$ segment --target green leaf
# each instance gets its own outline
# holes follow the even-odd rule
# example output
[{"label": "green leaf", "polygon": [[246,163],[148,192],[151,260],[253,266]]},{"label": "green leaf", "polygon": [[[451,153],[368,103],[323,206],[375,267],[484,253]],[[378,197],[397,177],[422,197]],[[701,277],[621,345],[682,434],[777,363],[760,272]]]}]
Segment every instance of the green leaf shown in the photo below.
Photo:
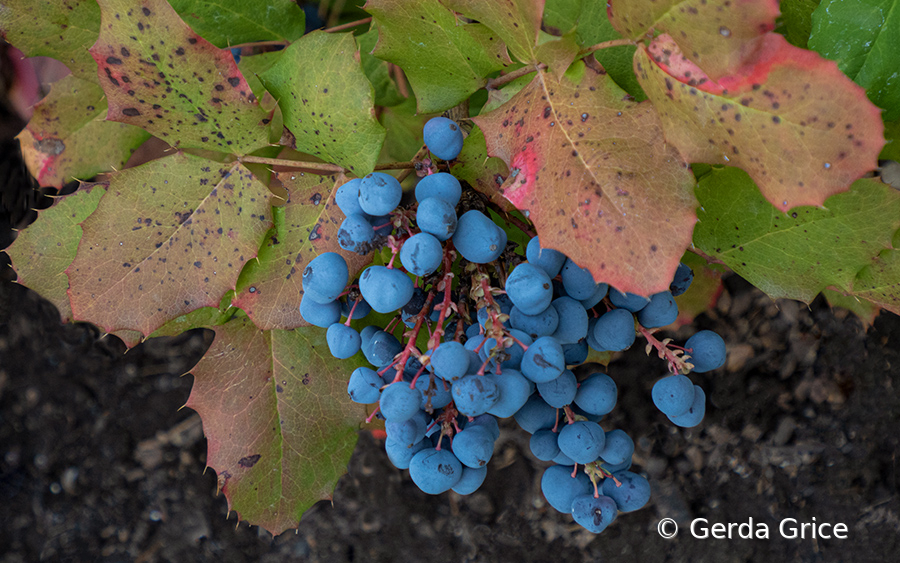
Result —
[{"label": "green leaf", "polygon": [[275,40],[292,41],[302,36],[305,30],[305,15],[303,9],[292,0],[168,0],[173,9],[181,15],[187,25],[209,42],[221,48],[225,48],[244,43],[259,41]]},{"label": "green leaf", "polygon": [[416,114],[416,101],[414,96],[406,99],[400,104],[382,109],[378,120],[386,130],[387,134],[379,160],[381,162],[409,161],[424,145],[423,130],[425,124],[434,114]]},{"label": "green leaf", "polygon": [[535,57],[541,62],[547,65],[550,71],[557,79],[561,78],[571,64],[577,57],[579,53],[579,47],[576,41],[576,33],[573,31],[563,36],[558,38],[540,31],[540,40],[535,52]]},{"label": "green leaf", "polygon": [[320,254],[327,252],[336,252],[344,255],[352,276],[371,260],[370,255],[363,256],[343,251],[338,244],[337,231],[345,216],[334,202],[334,190],[347,180],[343,177],[314,175],[297,172],[276,172],[275,179],[287,190],[288,200],[284,205],[271,209],[275,219],[273,229],[267,234],[256,259],[248,263],[239,280],[233,305],[242,308],[254,323],[263,330],[292,328],[307,325],[298,312],[302,292],[302,275],[307,263]]},{"label": "green leaf", "polygon": [[316,30],[290,45],[276,64],[259,77],[278,102],[283,112],[285,126],[293,136],[294,148],[347,168],[356,175],[363,176],[373,170],[386,133],[374,116],[372,85],[368,81],[360,66],[357,46],[351,34],[331,34]]},{"label": "green leaf", "polygon": [[686,161],[737,166],[747,171],[770,202],[783,210],[802,205],[821,205],[828,196],[847,190],[852,182],[877,166],[877,157],[884,143],[880,111],[865,98],[865,92],[839,71],[834,64],[813,53],[792,46],[780,35],[769,32],[753,63],[748,65],[743,72],[711,83],[694,64],[684,58],[670,37],[664,35],[657,37],[648,49],[642,46],[636,53],[635,68],[643,88],[660,113],[667,141],[676,147]]},{"label": "green leaf", "polygon": [[830,289],[825,289],[822,293],[831,307],[841,307],[855,313],[867,330],[874,322],[874,318],[878,316],[880,308],[870,302],[851,295],[846,295]]},{"label": "green leaf", "polygon": [[451,173],[458,179],[469,183],[473,188],[489,197],[492,201],[504,209],[511,210],[516,208],[498,190],[509,175],[509,169],[503,161],[499,158],[488,156],[484,134],[479,127],[475,126],[466,138],[461,152],[451,165]]},{"label": "green leaf", "polygon": [[217,49],[186,26],[164,0],[145,0],[139,10],[130,0],[99,0],[102,17],[101,33],[90,52],[99,66],[98,74],[109,103],[108,119],[141,127],[175,146],[245,154],[268,144],[268,128],[265,122],[266,117],[228,50]]},{"label": "green leaf", "polygon": [[830,285],[846,291],[855,286],[854,277],[864,266],[871,265],[881,251],[890,247],[892,234],[900,227],[900,193],[874,179],[858,180],[850,191],[830,197],[825,203],[825,208],[799,207],[788,213],[780,212],[762,197],[747,174],[736,168],[715,169],[700,180],[696,192],[701,205],[693,243],[707,254],[723,261],[727,266],[774,298],[793,298],[809,303],[821,291]]},{"label": "green leaf", "polygon": [[579,265],[589,269],[598,282],[607,282],[624,291],[647,295],[667,289],[680,258],[689,243],[695,219],[692,174],[673,148],[665,143],[657,114],[650,104],[629,102],[623,92],[604,74],[579,62],[558,82],[548,73],[537,73],[532,82],[501,107],[472,119],[484,132],[489,155],[501,158],[511,170],[499,191],[533,222],[543,245],[563,252]]},{"label": "green leaf", "polygon": [[444,5],[456,12],[480,22],[494,31],[507,46],[514,57],[524,63],[540,63],[536,50],[545,0],[440,0]]},{"label": "green leaf", "polygon": [[[572,30],[577,24],[583,9],[583,0],[546,0],[543,11],[542,28],[553,35],[560,36]],[[599,6],[601,3],[588,0],[587,4],[595,4]]]},{"label": "green leaf", "polygon": [[238,67],[245,78],[251,90],[258,100],[262,100],[267,91],[265,87],[259,78],[259,75],[265,72],[277,63],[285,51],[281,50],[249,56],[243,56],[238,64]]},{"label": "green leaf", "polygon": [[366,76],[373,86],[375,95],[373,103],[377,106],[390,107],[401,103],[406,100],[400,93],[396,83],[391,76],[390,64],[370,54],[375,48],[378,38],[378,28],[373,28],[368,31],[355,37],[359,47],[360,59],[361,66]]},{"label": "green leaf", "polygon": [[836,61],[841,70],[866,90],[872,102],[884,109],[884,119],[890,121],[900,118],[900,31],[900,0],[823,0],[812,16],[812,29],[808,46],[829,59]]},{"label": "green leaf", "polygon": [[193,370],[194,384],[186,405],[200,414],[208,443],[207,464],[217,472],[219,488],[227,497],[229,510],[235,510],[241,518],[276,534],[297,526],[303,513],[319,500],[330,498],[337,480],[345,471],[356,442],[359,423],[365,416],[365,407],[348,401],[346,389],[348,374],[365,363],[360,354],[349,360],[338,361],[329,354],[324,330],[312,327],[283,331],[260,331],[245,317],[215,328],[216,337],[208,352]]},{"label": "green leaf", "polygon": [[102,198],[96,211],[82,223],[84,234],[76,257],[68,269],[71,301],[75,319],[91,322],[110,332],[120,329],[136,330],[147,336],[170,320],[202,307],[216,307],[225,293],[233,288],[244,264],[255,257],[266,232],[271,226],[269,203],[270,192],[242,165],[235,163],[219,164],[199,157],[177,154],[111,175],[106,196]]},{"label": "green leaf", "polygon": [[885,123],[885,135],[886,143],[879,157],[880,159],[889,160],[900,161],[900,120],[896,121]]},{"label": "green leaf", "polygon": [[682,52],[707,75],[715,79],[736,72],[740,66],[753,56],[766,32],[773,30],[778,12],[778,0],[759,0],[732,2],[732,0],[611,0],[607,3],[612,25],[626,37],[634,39],[651,38],[657,33],[666,33],[672,36]]},{"label": "green leaf", "polygon": [[96,40],[100,26],[100,10],[95,0],[5,0],[0,7],[0,28],[5,39],[29,57],[48,56],[63,62],[77,76],[86,80],[96,81],[96,65],[87,50]]},{"label": "green leaf", "polygon": [[790,44],[800,48],[806,48],[812,27],[812,13],[818,6],[821,0],[781,0],[780,5],[782,25],[776,31],[783,34]]},{"label": "green leaf", "polygon": [[75,257],[82,234],[81,222],[93,213],[106,190],[103,185],[85,184],[72,194],[58,198],[51,207],[40,212],[36,222],[18,234],[17,238],[7,250],[18,277],[18,282],[31,288],[59,309],[63,322],[69,322],[73,319],[67,291],[69,284],[65,271]]},{"label": "green leaf", "polygon": [[379,30],[379,38],[374,56],[392,62],[403,69],[417,96],[419,113],[441,112],[457,105],[487,83],[486,76],[509,63],[506,47],[495,33],[482,24],[461,24],[452,12],[435,0],[370,0],[365,8],[374,18]]},{"label": "green leaf", "polygon": [[142,129],[124,124],[105,121],[106,103],[103,91],[96,82],[83,80],[72,74],[53,84],[49,95],[35,105],[33,117],[18,137],[24,159],[31,173],[41,185],[59,187],[74,179],[86,180],[99,173],[123,167],[131,155],[150,135]]},{"label": "green leaf", "polygon": [[894,243],[894,249],[883,251],[878,257],[877,261],[861,270],[854,281],[851,295],[861,298],[896,314],[900,315],[900,250],[896,250],[900,245],[900,236],[896,236]]},{"label": "green leaf", "polygon": [[[633,62],[636,46],[618,46],[595,51],[593,55],[619,86],[639,102],[646,99],[646,95],[643,91],[635,75]],[[602,42],[623,39],[622,35],[614,29],[607,16],[605,2],[586,1],[578,21],[577,37],[579,44],[583,47],[589,47]]]}]

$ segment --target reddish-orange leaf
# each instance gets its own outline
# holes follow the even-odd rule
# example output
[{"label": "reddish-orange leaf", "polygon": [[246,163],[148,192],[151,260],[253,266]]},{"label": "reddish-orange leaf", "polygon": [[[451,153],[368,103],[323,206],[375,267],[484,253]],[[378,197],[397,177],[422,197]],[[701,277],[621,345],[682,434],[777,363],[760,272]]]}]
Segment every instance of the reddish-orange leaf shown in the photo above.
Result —
[{"label": "reddish-orange leaf", "polygon": [[96,210],[82,224],[83,233],[76,257],[66,271],[69,278],[69,292],[74,319],[95,323],[108,332],[129,328],[148,335],[169,320],[205,306],[217,307],[224,293],[233,288],[245,263],[254,258],[266,232],[271,225],[269,202],[270,192],[241,164],[220,164],[198,157],[178,154],[113,174]]},{"label": "reddish-orange leaf", "polygon": [[346,176],[325,176],[295,172],[280,172],[273,175],[288,191],[288,203],[273,209],[274,227],[268,234],[256,260],[248,264],[240,279],[234,305],[243,309],[260,329],[286,329],[309,325],[301,317],[298,308],[302,293],[302,274],[308,262],[323,252],[337,252],[345,256],[352,276],[371,261],[369,255],[363,256],[343,251],[337,243],[337,231],[345,217],[334,201],[335,189],[347,181]]},{"label": "reddish-orange leaf", "polygon": [[760,46],[762,36],[773,29],[779,12],[779,0],[611,0],[607,4],[607,10],[613,27],[625,36],[635,39],[652,37],[654,31],[671,34],[682,51],[710,77],[717,78],[732,72],[755,53]]},{"label": "reddish-orange leaf", "polygon": [[497,109],[474,119],[487,138],[488,154],[505,160],[511,173],[499,190],[535,224],[543,246],[563,251],[582,267],[589,268],[596,280],[609,283],[622,290],[646,295],[667,289],[680,258],[689,243],[696,218],[692,175],[675,150],[664,142],[658,116],[650,103],[634,103],[604,74],[579,62],[558,82],[549,73],[539,73],[530,84]]},{"label": "reddish-orange leaf", "polygon": [[648,48],[640,47],[635,54],[635,69],[642,87],[659,111],[667,142],[675,146],[687,161],[723,164],[741,167],[751,176],[767,199],[782,211],[801,205],[822,205],[829,196],[847,190],[852,182],[876,167],[878,155],[884,142],[880,110],[868,101],[865,91],[840,72],[834,62],[826,60],[813,52],[793,47],[779,34],[767,34],[757,57],[734,74],[713,82],[682,55],[670,37],[662,34]]}]

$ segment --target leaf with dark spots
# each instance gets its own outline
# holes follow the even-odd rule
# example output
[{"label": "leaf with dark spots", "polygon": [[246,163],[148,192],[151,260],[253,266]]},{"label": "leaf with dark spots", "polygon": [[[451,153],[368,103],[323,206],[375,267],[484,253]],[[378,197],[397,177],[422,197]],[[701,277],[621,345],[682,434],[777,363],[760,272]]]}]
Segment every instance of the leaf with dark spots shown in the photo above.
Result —
[{"label": "leaf with dark spots", "polygon": [[369,0],[365,7],[377,24],[379,39],[373,55],[398,65],[403,69],[415,92],[420,113],[431,113],[445,110],[457,105],[486,84],[488,74],[501,69],[510,62],[505,45],[494,32],[482,24],[462,24],[454,14],[437,0],[416,0],[414,11],[409,0]]},{"label": "leaf with dark spots", "polygon": [[[835,64],[812,52],[793,47],[780,35],[768,33],[756,59],[747,67],[716,82],[702,80],[693,86],[684,82],[684,70],[692,65],[680,55],[669,36],[659,36],[648,50],[640,47],[635,56],[635,68],[646,94],[658,107],[668,141],[689,161],[733,165],[746,170],[772,204],[784,210],[800,205],[821,205],[830,195],[847,190],[852,182],[876,167],[878,154],[884,144],[880,111],[866,99],[865,92],[840,72]],[[671,92],[665,86],[665,79],[677,78]],[[692,78],[703,77],[698,68]]]},{"label": "leaf with dark spots", "polygon": [[761,196],[746,173],[736,168],[714,169],[700,179],[696,194],[702,207],[698,214],[699,221],[694,233],[694,244],[707,254],[720,260],[737,273],[774,298],[791,298],[810,303],[820,291],[829,286],[842,290],[856,289],[855,275],[863,268],[875,263],[880,252],[891,247],[891,236],[900,226],[900,193],[877,180],[867,179],[856,181],[850,191],[832,196],[825,203],[825,208],[798,207],[786,213],[775,208]]},{"label": "leaf with dark spots", "polygon": [[[193,370],[194,384],[186,405],[200,414],[208,443],[207,464],[219,473],[221,489],[228,501],[228,508],[237,512],[239,517],[259,525],[276,535],[297,525],[304,511],[320,500],[330,498],[337,480],[345,471],[356,442],[358,425],[365,415],[365,407],[346,400],[346,374],[365,362],[357,358],[336,361],[329,353],[323,330],[309,327],[292,330],[260,331],[247,318],[242,317],[214,329],[216,335],[211,347]],[[304,384],[305,373],[316,374]]]},{"label": "leaf with dark spots", "polygon": [[373,170],[385,136],[385,131],[375,118],[372,88],[360,66],[356,44],[351,34],[333,34],[317,31],[307,35],[290,45],[276,63],[258,77],[278,101],[284,116],[284,126],[293,134],[294,148],[351,170],[355,175],[363,176]]},{"label": "leaf with dark spots", "polygon": [[442,4],[454,11],[460,13],[485,25],[495,32],[508,47],[513,56],[523,63],[534,63],[541,62],[536,53],[541,21],[545,0],[441,0]]},{"label": "leaf with dark spots", "polygon": [[374,102],[376,106],[390,107],[401,103],[406,99],[400,92],[396,82],[392,76],[391,66],[388,62],[375,57],[371,53],[375,48],[378,38],[378,30],[373,28],[368,31],[354,36],[358,44],[361,68],[374,88]]},{"label": "leaf with dark spots", "polygon": [[[649,103],[631,103],[609,77],[579,62],[558,82],[548,73],[539,73],[530,84],[498,109],[473,119],[485,133],[489,155],[500,157],[510,167],[510,175],[498,190],[534,223],[543,245],[564,252],[581,266],[589,269],[598,282],[607,282],[625,291],[646,295],[665,290],[689,241],[695,220],[692,175],[674,150],[664,142],[657,114]],[[551,114],[545,119],[542,112],[549,103]]]},{"label": "leaf with dark spots", "polygon": [[75,257],[82,234],[80,223],[93,213],[105,191],[105,186],[96,184],[84,184],[74,193],[56,199],[51,207],[39,212],[38,220],[28,228],[20,232],[11,246],[7,249],[12,265],[18,276],[18,282],[29,287],[51,302],[59,311],[63,322],[71,322],[73,318],[67,291],[69,284],[65,271]]},{"label": "leaf with dark spots", "polygon": [[[278,172],[273,175],[288,192],[288,200],[285,204],[272,208],[274,226],[269,232],[259,250],[257,259],[248,263],[241,275],[237,285],[237,295],[232,304],[243,309],[254,323],[262,329],[286,329],[308,325],[299,314],[299,304],[302,293],[302,273],[307,263],[323,252],[336,252],[344,254],[352,276],[372,260],[370,255],[362,256],[345,252],[338,246],[337,233],[344,216],[334,201],[334,190],[347,180],[342,178],[335,182],[335,177],[295,172]],[[316,204],[311,198],[313,194],[329,194]]]},{"label": "leaf with dark spots", "polygon": [[829,59],[836,61],[840,70],[866,90],[871,101],[885,110],[883,116],[884,121],[897,120],[900,116],[900,56],[900,0],[824,0],[812,14],[812,29],[809,38],[809,47]]},{"label": "leaf with dark spots", "polygon": [[732,73],[747,60],[753,57],[763,40],[763,36],[774,29],[779,10],[779,0],[611,0],[608,4],[611,24],[625,36],[633,39],[652,38],[655,33],[667,33],[673,36],[681,51],[707,75],[715,79]]},{"label": "leaf with dark spots", "polygon": [[[109,107],[107,119],[138,126],[179,148],[197,148],[244,154],[268,144],[268,127],[261,121],[267,116],[259,106],[228,50],[221,50],[196,35],[164,0],[144,0],[150,15],[134,9],[134,3],[123,0],[98,0],[101,7],[102,21],[100,35],[90,51],[98,66],[99,81],[107,96]],[[109,64],[108,57],[116,57],[122,64]],[[118,59],[124,47],[131,55]],[[216,104],[211,101],[213,97],[220,99]]]},{"label": "leaf with dark spots", "polygon": [[[109,332],[119,329],[136,330],[147,336],[169,320],[202,307],[215,307],[226,292],[233,288],[244,264],[254,258],[267,230],[271,226],[268,190],[242,165],[234,163],[214,165],[208,160],[181,153],[112,174],[108,191],[95,212],[82,223],[84,233],[77,255],[67,271],[70,284],[69,292],[75,319],[92,322]],[[226,175],[236,189],[219,189]],[[228,226],[222,235],[216,229],[223,224]],[[195,261],[202,261],[202,268],[193,267]],[[128,189],[140,185],[142,189]]]},{"label": "leaf with dark spots", "polygon": [[124,124],[105,121],[106,105],[103,92],[95,82],[81,79],[72,74],[54,83],[49,94],[34,107],[34,114],[28,125],[18,136],[24,159],[31,173],[41,185],[59,188],[73,179],[88,179],[99,173],[122,167],[137,147],[149,138],[149,134],[139,128]]},{"label": "leaf with dark spots", "polygon": [[4,38],[30,57],[45,56],[54,58],[64,63],[74,75],[86,80],[96,81],[96,66],[87,49],[96,39],[99,31],[100,10],[95,0],[4,0],[0,9],[0,29]]}]

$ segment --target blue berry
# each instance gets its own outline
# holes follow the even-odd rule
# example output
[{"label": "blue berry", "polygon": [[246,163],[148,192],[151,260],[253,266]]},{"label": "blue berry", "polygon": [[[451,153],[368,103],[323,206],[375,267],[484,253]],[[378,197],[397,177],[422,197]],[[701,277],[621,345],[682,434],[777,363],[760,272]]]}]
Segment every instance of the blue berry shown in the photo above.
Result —
[{"label": "blue berry", "polygon": [[402,264],[407,271],[417,276],[426,276],[436,271],[441,264],[443,256],[443,251],[440,241],[432,235],[424,232],[414,235],[405,241],[400,251],[400,259]]},{"label": "blue berry", "polygon": [[349,216],[353,214],[362,214],[364,213],[359,203],[359,192],[361,180],[356,177],[338,187],[335,193],[335,201],[345,216]]},{"label": "blue berry", "polygon": [[694,386],[690,379],[683,375],[672,375],[663,378],[656,382],[652,388],[651,395],[653,402],[660,411],[669,416],[676,416],[685,414],[694,402]]},{"label": "blue berry", "polygon": [[541,248],[538,236],[531,238],[526,247],[526,257],[528,262],[543,269],[550,278],[556,277],[560,272],[566,260],[565,255],[557,250]]},{"label": "blue berry", "polygon": [[473,417],[486,413],[499,398],[499,391],[496,384],[490,379],[484,376],[474,375],[468,375],[455,382],[452,386],[451,392],[458,411],[462,414]]},{"label": "blue berry", "polygon": [[413,456],[409,464],[410,476],[415,484],[425,493],[436,495],[450,490],[461,478],[463,469],[462,465],[452,452],[446,449],[436,450],[429,447],[420,451]]},{"label": "blue berry", "polygon": [[522,359],[521,370],[524,376],[536,383],[551,381],[560,375],[566,367],[565,362],[565,356],[561,346],[556,339],[548,336],[538,338],[529,346]]},{"label": "blue berry", "polygon": [[362,255],[366,254],[372,250],[376,235],[375,231],[367,218],[361,214],[351,214],[346,217],[340,226],[337,235],[338,243],[341,248]]},{"label": "blue berry", "polygon": [[611,302],[615,307],[635,313],[639,311],[650,302],[650,298],[630,293],[625,293],[612,289],[609,292],[609,297]]},{"label": "blue berry", "polygon": [[326,341],[331,353],[335,358],[342,359],[347,359],[359,352],[361,345],[360,335],[356,330],[349,326],[336,322],[329,326],[326,333]]},{"label": "blue berry", "polygon": [[378,402],[380,397],[380,389],[383,384],[381,377],[375,371],[370,368],[364,367],[358,367],[352,373],[348,383],[348,393],[352,402],[363,404],[370,404]]},{"label": "blue berry", "polygon": [[617,401],[617,387],[614,381],[608,375],[601,373],[595,373],[583,381],[577,391],[574,402],[579,407],[588,413],[596,415],[605,415],[613,410]]},{"label": "blue berry", "polygon": [[416,223],[419,228],[423,232],[431,234],[440,241],[445,241],[449,239],[456,230],[458,223],[456,213],[452,205],[444,200],[432,197],[424,199],[419,203],[416,214]]},{"label": "blue berry", "polygon": [[689,362],[694,365],[692,372],[702,373],[714,370],[724,365],[726,358],[726,347],[723,338],[713,331],[704,330],[696,333],[687,341],[684,347],[691,350]]},{"label": "blue berry", "polygon": [[442,172],[428,175],[421,179],[416,186],[415,193],[416,200],[420,202],[427,198],[434,197],[445,201],[454,207],[458,204],[461,198],[462,189],[459,180],[450,174]]},{"label": "blue berry", "polygon": [[693,401],[690,408],[682,414],[673,416],[667,415],[670,421],[677,426],[685,428],[693,428],[701,423],[705,415],[705,410],[706,398],[704,390],[695,384]]},{"label": "blue berry", "polygon": [[390,214],[399,204],[402,197],[402,187],[395,177],[385,173],[373,172],[363,178],[359,187],[359,205],[364,212],[373,216],[380,216]]},{"label": "blue berry", "polygon": [[593,331],[593,339],[600,348],[594,348],[601,351],[621,351],[627,349],[634,343],[636,336],[633,316],[627,309],[614,309],[605,313],[596,321]]},{"label": "blue berry", "polygon": [[411,388],[409,384],[403,381],[399,381],[391,384],[384,388],[379,401],[380,407],[380,411],[387,421],[392,422],[402,422],[409,419],[419,411],[421,399],[419,393],[416,389]]},{"label": "blue berry", "polygon": [[459,127],[454,121],[444,117],[436,117],[429,120],[425,125],[423,129],[423,133],[424,141],[431,153],[443,160],[452,160],[456,158],[461,151],[463,144],[463,137],[462,132]]},{"label": "blue berry", "polygon": [[384,266],[371,266],[362,273],[359,285],[361,294],[376,312],[383,313],[393,312],[404,306],[413,296],[414,285],[409,276],[400,270],[388,268]]},{"label": "blue berry", "polygon": [[505,289],[514,306],[527,315],[537,315],[546,309],[551,303],[553,296],[553,289],[550,279],[544,270],[527,262],[522,262],[508,276]]},{"label": "blue berry", "polygon": [[692,282],[694,275],[690,267],[683,263],[679,263],[672,281],[670,285],[670,291],[673,296],[678,296],[686,292]]},{"label": "blue berry", "polygon": [[672,295],[669,291],[665,291],[652,295],[648,304],[637,313],[637,318],[640,324],[646,328],[657,328],[666,326],[675,322],[678,316],[678,307]]},{"label": "blue berry", "polygon": [[612,498],[602,495],[596,498],[590,494],[583,494],[573,499],[572,504],[571,513],[575,521],[591,533],[598,534],[607,528],[615,519],[618,513],[616,504]]},{"label": "blue berry", "polygon": [[476,468],[466,467],[462,467],[462,475],[459,481],[451,489],[459,495],[467,495],[476,491],[484,482],[487,472],[487,467]]},{"label": "blue berry", "polygon": [[624,512],[631,512],[640,509],[649,501],[651,494],[650,486],[646,478],[630,471],[623,471],[612,474],[619,483],[610,478],[605,479],[602,485],[603,494],[613,499],[619,511]]},{"label": "blue berry", "polygon": [[454,245],[464,259],[477,264],[485,264],[497,259],[504,250],[506,237],[504,232],[494,224],[492,220],[478,210],[470,210],[459,217],[456,231],[453,236]]},{"label": "blue berry", "polygon": [[304,320],[314,326],[322,328],[326,328],[339,321],[341,314],[341,306],[339,301],[332,301],[324,303],[319,303],[304,293],[299,307],[299,311]]},{"label": "blue berry", "polygon": [[576,421],[563,427],[560,431],[558,437],[558,444],[560,451],[575,462],[581,464],[591,463],[597,460],[605,444],[605,434],[602,428],[597,423],[589,421]]},{"label": "blue berry", "polygon": [[324,304],[333,301],[339,297],[347,284],[349,273],[348,267],[344,258],[335,252],[326,252],[316,257],[308,263],[304,270],[302,278],[302,284],[305,296],[318,303]]},{"label": "blue berry", "polygon": [[561,465],[554,465],[545,470],[541,479],[541,491],[550,505],[558,511],[567,514],[571,513],[573,500],[582,495],[592,493],[593,487],[588,476],[582,472],[576,473],[575,477],[571,476],[574,468]]}]

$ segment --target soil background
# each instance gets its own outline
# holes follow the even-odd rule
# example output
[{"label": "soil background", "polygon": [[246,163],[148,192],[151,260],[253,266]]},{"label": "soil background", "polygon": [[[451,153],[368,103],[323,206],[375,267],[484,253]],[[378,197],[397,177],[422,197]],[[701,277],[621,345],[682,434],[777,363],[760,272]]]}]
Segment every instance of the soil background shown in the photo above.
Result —
[{"label": "soil background", "polygon": [[[56,308],[16,283],[7,262],[0,262],[0,550],[0,563],[47,561],[229,562],[260,561],[384,562],[671,561],[722,562],[740,561],[865,562],[896,561],[900,552],[900,505],[897,454],[900,441],[900,317],[884,313],[868,328],[845,310],[831,309],[819,298],[809,306],[791,301],[773,301],[736,277],[729,278],[716,308],[672,335],[680,342],[699,329],[712,329],[723,335],[730,350],[727,366],[712,373],[691,376],[708,394],[707,419],[692,431],[675,428],[652,405],[649,388],[666,370],[660,359],[646,356],[639,344],[614,359],[607,371],[619,386],[619,404],[603,425],[625,429],[636,440],[635,468],[650,477],[654,496],[644,510],[620,516],[600,537],[591,535],[545,504],[538,485],[545,464],[531,457],[525,432],[505,423],[484,486],[472,496],[425,496],[411,482],[407,473],[391,466],[379,442],[365,431],[331,502],[320,502],[303,516],[298,530],[276,537],[229,517],[212,471],[205,471],[205,442],[199,417],[184,405],[193,379],[187,373],[210,343],[210,334],[199,330],[174,338],[152,340],[125,353],[122,343],[85,324],[61,325]],[[13,137],[22,125],[5,108],[0,116],[0,249],[12,241],[11,227],[21,227],[34,219],[32,208],[47,204],[21,164]],[[696,517],[723,524],[753,521],[769,526],[767,539],[696,539],[687,528]],[[847,524],[848,539],[781,539],[777,525],[784,519]],[[656,525],[664,516],[679,522],[680,532],[674,539],[661,539]]]}]

